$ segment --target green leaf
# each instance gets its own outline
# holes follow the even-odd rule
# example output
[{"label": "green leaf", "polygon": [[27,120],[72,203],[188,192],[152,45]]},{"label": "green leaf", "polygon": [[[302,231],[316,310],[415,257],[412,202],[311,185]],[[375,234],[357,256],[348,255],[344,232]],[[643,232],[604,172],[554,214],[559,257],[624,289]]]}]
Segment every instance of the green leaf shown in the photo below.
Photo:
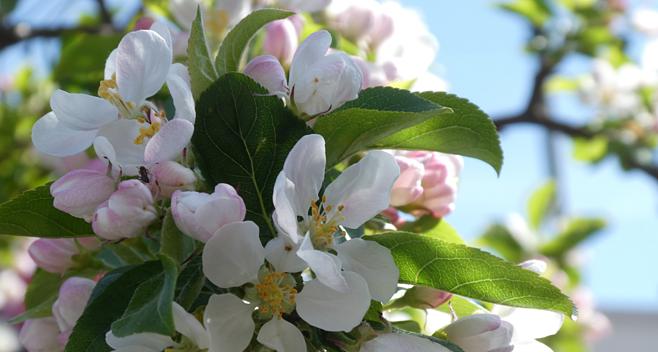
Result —
[{"label": "green leaf", "polygon": [[152,261],[136,266],[129,266],[120,268],[105,275],[96,286],[84,312],[76,324],[64,352],[103,352],[112,350],[105,342],[105,336],[114,321],[120,318],[128,306],[135,291],[141,284],[155,276],[162,274],[163,269],[161,261]]},{"label": "green leaf", "polygon": [[337,110],[329,114],[318,118],[313,129],[325,138],[327,157],[327,167],[329,168],[359,152],[376,146],[380,140],[394,134],[400,130],[419,124],[429,119],[438,119],[440,115],[450,112],[450,110],[434,104],[407,91],[388,87],[379,87],[363,90],[357,99],[349,102]]},{"label": "green leaf", "polygon": [[522,16],[530,21],[534,26],[541,27],[552,17],[552,11],[546,0],[516,0],[509,3],[500,4],[499,7],[505,10]]},{"label": "green leaf", "polygon": [[175,224],[171,211],[168,211],[164,219],[161,234],[161,242],[160,253],[172,259],[175,263],[180,264],[187,259],[194,253],[196,246],[195,240],[181,232]]},{"label": "green leaf", "polygon": [[283,106],[283,102],[276,97],[268,95],[266,90],[246,76],[236,73],[230,73],[223,76],[202,95],[197,105],[197,115],[195,131],[192,140],[200,168],[209,186],[213,187],[219,183],[228,183],[236,188],[244,200],[247,208],[247,219],[252,220],[260,226],[262,237],[273,236],[275,232],[270,219],[273,210],[272,195],[274,183],[287,155],[297,141],[309,131],[305,124]]},{"label": "green leaf", "polygon": [[486,311],[486,309],[478,304],[467,298],[459,296],[453,295],[447,303],[435,308],[442,312],[450,314],[454,311],[455,314],[459,317],[463,317],[472,315],[479,311]]},{"label": "green leaf", "polygon": [[599,136],[591,139],[575,138],[573,140],[573,147],[572,154],[575,160],[594,163],[602,160],[606,155],[608,151],[608,142],[607,138]]},{"label": "green leaf", "polygon": [[411,332],[394,327],[393,328],[393,332],[400,334],[405,334],[414,336],[418,338],[422,338],[427,339],[448,349],[453,352],[464,352],[460,347],[446,340],[431,336]]},{"label": "green leaf", "polygon": [[217,56],[215,60],[215,67],[220,76],[226,73],[238,71],[241,59],[246,48],[250,40],[257,32],[260,28],[273,21],[287,18],[295,13],[276,9],[260,9],[254,11],[236,25],[228,34],[222,42]]},{"label": "green leaf", "polygon": [[443,114],[440,118],[433,118],[413,127],[398,132],[380,141],[371,147],[378,149],[398,149],[427,150],[460,155],[479,159],[489,164],[499,173],[503,162],[503,154],[496,128],[488,116],[475,105],[468,101],[455,95],[442,92],[425,92],[417,95],[436,104],[452,109],[452,113]]},{"label": "green leaf", "polygon": [[552,310],[561,312],[571,317],[575,314],[575,308],[569,298],[547,280],[532,272],[519,267],[478,249],[451,243],[416,234],[403,232],[393,232],[380,235],[367,236],[366,239],[374,241],[390,249],[394,259],[400,271],[400,283],[428,286],[481,301],[511,306]]},{"label": "green leaf", "polygon": [[112,332],[119,337],[123,337],[137,333],[143,333],[147,332],[165,335],[173,335],[175,332],[172,309],[178,271],[176,264],[173,260],[166,256],[161,256],[163,272],[149,279],[137,287],[123,316],[112,324]]},{"label": "green leaf", "polygon": [[478,240],[478,244],[490,248],[494,250],[504,258],[513,262],[521,262],[524,258],[524,249],[521,245],[511,233],[507,227],[499,224],[495,224],[490,226]]},{"label": "green leaf", "polygon": [[16,324],[28,319],[44,317],[50,316],[52,306],[58,295],[59,288],[64,279],[61,275],[47,272],[42,269],[38,269],[33,276],[28,286],[25,296],[25,305],[26,311],[10,320],[10,324]]},{"label": "green leaf", "polygon": [[438,219],[430,215],[426,215],[415,221],[406,223],[400,228],[401,231],[418,233],[451,243],[463,244],[464,242],[456,230],[443,219]]},{"label": "green leaf", "polygon": [[200,254],[191,259],[185,266],[178,278],[176,290],[176,297],[175,301],[187,310],[192,309],[195,301],[196,301],[198,296],[206,281],[202,268],[202,262]]},{"label": "green leaf", "polygon": [[64,36],[62,43],[62,49],[59,62],[53,71],[54,79],[63,89],[76,91],[83,90],[95,92],[98,88],[99,81],[103,80],[105,62],[110,53],[118,46],[122,36],[118,34],[114,35],[104,35],[81,33],[80,32]]},{"label": "green leaf", "polygon": [[548,181],[534,192],[529,199],[527,206],[528,219],[530,227],[534,230],[538,230],[540,228],[546,217],[550,212],[555,201],[556,193],[556,185],[555,181]]},{"label": "green leaf", "polygon": [[556,257],[564,255],[565,253],[574,248],[584,241],[590,238],[601,231],[606,226],[606,222],[601,219],[575,218],[577,219],[571,219],[567,222],[563,231],[547,243],[541,247],[540,251],[543,255]]},{"label": "green leaf", "polygon": [[78,237],[93,236],[93,231],[90,225],[83,220],[71,216],[53,207],[53,198],[50,194],[50,184],[48,184],[26,192],[14,199],[0,205],[0,235],[10,235],[36,237],[48,237],[52,238],[69,237]]},{"label": "green leaf", "polygon": [[188,57],[188,62],[187,66],[190,74],[192,92],[195,100],[220,76],[216,73],[211,57],[204,28],[203,16],[199,6],[196,13],[196,17],[192,24],[189,38],[187,51]]}]

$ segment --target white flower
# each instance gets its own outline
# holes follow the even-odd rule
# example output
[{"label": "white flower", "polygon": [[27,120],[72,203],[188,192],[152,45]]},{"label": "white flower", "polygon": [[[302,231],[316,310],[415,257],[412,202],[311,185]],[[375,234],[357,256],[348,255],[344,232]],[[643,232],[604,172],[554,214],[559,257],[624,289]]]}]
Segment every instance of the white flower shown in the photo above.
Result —
[{"label": "white flower", "polygon": [[[319,135],[309,135],[300,139],[290,152],[276,181],[273,195],[275,210],[273,217],[281,236],[267,244],[267,260],[282,270],[296,272],[308,266],[315,273],[318,283],[339,292],[346,292],[350,286],[345,272],[353,273],[367,282],[365,295],[382,302],[388,301],[395,291],[399,272],[388,250],[374,242],[357,239],[336,243],[334,238],[340,227],[357,228],[387,207],[392,186],[399,174],[399,169],[392,156],[384,152],[376,151],[370,152],[359,162],[349,167],[327,187],[322,197],[318,196],[324,180],[326,159],[324,139]],[[298,303],[298,310],[304,319],[306,301],[301,293]],[[338,255],[331,254],[328,250],[335,250]]]},{"label": "white flower", "polygon": [[455,343],[466,352],[483,352],[508,351],[511,345],[513,329],[512,324],[502,320],[498,315],[492,314],[475,314],[473,315],[461,318],[446,327],[444,330],[449,340]]},{"label": "white flower", "polygon": [[581,84],[581,95],[584,102],[594,105],[607,113],[605,114],[614,117],[625,117],[638,111],[641,107],[641,99],[638,91],[642,84],[643,77],[642,71],[636,66],[632,64],[625,64],[618,68],[613,67],[608,61],[601,59],[595,59],[594,61],[592,74],[584,79]]},{"label": "white flower", "polygon": [[62,284],[59,290],[59,294],[57,300],[53,303],[52,312],[61,333],[70,334],[75,325],[82,314],[96,284],[93,280],[80,277],[71,277]]},{"label": "white flower", "polygon": [[367,342],[361,347],[360,352],[397,352],[401,351],[412,352],[449,352],[450,350],[440,344],[433,342],[428,338],[423,338],[410,335],[393,333],[386,333],[388,334],[383,334]]},{"label": "white flower", "polygon": [[552,352],[551,348],[535,340],[556,334],[560,329],[564,320],[564,315],[553,311],[524,308],[515,308],[497,305],[493,308],[492,313],[499,315],[503,321],[507,322],[513,326],[513,331],[511,343],[514,347],[514,352]]},{"label": "white flower", "polygon": [[273,57],[257,57],[247,66],[246,73],[265,87],[273,94],[283,96],[289,91],[289,100],[302,113],[311,116],[327,113],[338,108],[348,101],[356,99],[362,86],[363,77],[362,72],[349,56],[341,52],[333,52],[328,54],[332,40],[329,32],[322,30],[312,34],[301,44],[295,53],[291,65],[288,84],[285,80],[284,71]]}]

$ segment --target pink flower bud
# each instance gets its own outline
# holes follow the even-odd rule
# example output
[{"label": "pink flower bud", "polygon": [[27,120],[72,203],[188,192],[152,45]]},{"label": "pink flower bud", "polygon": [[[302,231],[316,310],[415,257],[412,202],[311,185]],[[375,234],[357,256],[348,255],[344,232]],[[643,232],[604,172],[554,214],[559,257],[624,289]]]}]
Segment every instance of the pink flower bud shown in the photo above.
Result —
[{"label": "pink flower bud", "polygon": [[90,250],[96,249],[100,246],[100,242],[95,237],[72,239],[68,238],[54,239],[49,239],[45,238],[34,241],[29,247],[28,252],[30,256],[39,267],[49,272],[63,274],[73,266],[73,256],[80,253],[80,247]]},{"label": "pink flower bud", "polygon": [[58,339],[59,331],[57,324],[54,318],[49,317],[47,318],[33,319],[25,322],[20,331],[19,336],[19,340],[22,346],[29,352],[58,352],[63,351],[63,345],[61,345]]},{"label": "pink flower bud", "polygon": [[404,298],[405,303],[412,307],[423,309],[435,308],[447,302],[453,296],[450,293],[432,288],[420,286],[414,286],[414,287],[406,291]]},{"label": "pink flower bud", "polygon": [[68,173],[53,183],[50,189],[51,194],[54,198],[54,207],[73,216],[84,219],[89,222],[98,206],[109,198],[116,186],[114,179],[104,173],[93,170],[83,169],[78,169]]},{"label": "pink flower bud", "polygon": [[337,29],[343,36],[353,40],[358,40],[368,35],[375,23],[375,11],[378,4],[374,1],[363,1],[354,3],[348,6],[343,10],[336,14],[333,20],[333,27]]},{"label": "pink flower bud", "polygon": [[374,17],[373,24],[368,35],[368,40],[371,46],[376,48],[384,41],[392,36],[395,28],[394,24],[394,20],[391,14],[380,10],[376,13]]},{"label": "pink flower bud", "polygon": [[466,352],[502,351],[512,351],[513,347],[510,346],[513,330],[513,326],[496,315],[492,314],[476,314],[459,319],[446,327],[444,331],[451,342],[455,343]]},{"label": "pink flower bud", "polygon": [[93,217],[92,227],[95,233],[101,237],[110,240],[116,240],[135,237],[145,233],[147,227],[157,218],[157,212],[154,206],[154,199],[149,189],[144,184],[137,180],[128,180],[120,183],[117,190],[110,197],[107,202],[103,203],[97,210]]},{"label": "pink flower bud", "polygon": [[400,169],[400,175],[393,186],[391,193],[390,204],[393,206],[402,206],[413,202],[421,196],[423,192],[423,188],[421,184],[424,174],[424,167],[422,163],[414,159],[401,156],[395,156],[395,159]]},{"label": "pink flower bud", "polygon": [[178,228],[187,235],[205,243],[218,230],[223,226],[230,223],[244,220],[246,209],[244,202],[232,186],[225,184],[218,184],[212,194],[201,193],[197,192],[186,192],[176,191],[172,197],[171,208],[173,217]]},{"label": "pink flower bud", "polygon": [[62,284],[59,290],[59,294],[57,299],[52,306],[52,312],[60,331],[65,334],[70,333],[82,314],[94,288],[96,283],[90,279],[78,277],[71,277]]},{"label": "pink flower bud", "polygon": [[360,70],[363,76],[362,89],[387,85],[389,83],[387,74],[383,67],[373,63],[368,62],[361,58],[356,56],[350,57]]},{"label": "pink flower bud", "polygon": [[153,18],[146,16],[139,18],[135,24],[134,29],[135,30],[146,30],[150,29],[154,22],[155,22]]},{"label": "pink flower bud", "polygon": [[244,70],[244,74],[253,79],[267,89],[272,94],[282,97],[288,96],[288,86],[284,70],[277,58],[270,55],[264,55],[262,56],[258,56],[248,63]]},{"label": "pink flower bud", "polygon": [[299,39],[294,23],[287,19],[275,21],[267,25],[263,49],[265,53],[275,57],[283,64],[288,66],[291,62],[294,54],[297,49]]},{"label": "pink flower bud", "polygon": [[170,198],[174,191],[178,190],[185,191],[194,189],[197,179],[195,173],[190,169],[174,161],[165,161],[154,164],[150,169],[152,178],[149,185],[154,194],[157,194],[161,197]]}]

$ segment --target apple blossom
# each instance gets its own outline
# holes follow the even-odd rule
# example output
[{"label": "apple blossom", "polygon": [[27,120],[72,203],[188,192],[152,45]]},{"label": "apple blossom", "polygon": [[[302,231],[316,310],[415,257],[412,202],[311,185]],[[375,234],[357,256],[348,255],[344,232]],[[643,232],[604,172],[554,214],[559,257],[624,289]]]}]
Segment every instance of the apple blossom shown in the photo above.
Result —
[{"label": "apple blossom", "polygon": [[401,351],[414,352],[449,352],[449,349],[438,343],[433,342],[428,338],[424,338],[401,333],[387,333],[378,336],[362,345],[360,352],[397,352]]},{"label": "apple blossom", "polygon": [[332,40],[330,33],[324,30],[312,34],[300,45],[293,58],[290,70],[288,84],[285,83],[285,77],[281,75],[284,69],[278,68],[271,58],[256,57],[248,66],[249,70],[247,74],[267,88],[272,94],[281,95],[289,90],[290,94],[289,99],[298,111],[311,117],[329,112],[338,108],[348,101],[356,99],[362,86],[362,72],[350,57],[341,52],[328,53]]},{"label": "apple blossom", "polygon": [[503,320],[498,316],[494,314],[476,314],[461,318],[444,328],[444,332],[450,341],[455,343],[466,352],[496,352],[511,351],[514,349],[511,344],[514,327],[509,323]]},{"label": "apple blossom", "polygon": [[618,68],[613,67],[607,60],[599,59],[595,59],[593,65],[592,74],[581,81],[580,92],[582,100],[588,104],[592,104],[601,109],[611,116],[627,116],[636,112],[640,108],[642,103],[638,91],[642,85],[643,73],[638,67],[630,63],[625,64]]},{"label": "apple blossom", "polygon": [[71,277],[63,282],[59,290],[59,294],[57,300],[53,303],[52,312],[60,331],[61,335],[66,336],[66,340],[82,314],[87,303],[96,284],[93,280],[79,277]]},{"label": "apple blossom", "polygon": [[300,12],[315,12],[320,11],[326,8],[330,4],[332,0],[273,0],[274,4],[287,9]]},{"label": "apple blossom", "polygon": [[150,166],[149,171],[150,172],[149,185],[153,193],[158,195],[159,197],[170,198],[175,191],[190,191],[195,189],[197,178],[193,170],[173,161],[163,161]]},{"label": "apple blossom", "polygon": [[[321,198],[319,192],[323,182],[326,159],[324,138],[319,135],[308,135],[301,138],[291,150],[275,183],[273,197],[275,208],[273,217],[279,232],[279,237],[267,244],[269,262],[283,270],[293,272],[300,271],[308,265],[316,275],[319,284],[340,292],[348,289],[348,282],[341,269],[354,272],[367,282],[367,290],[363,294],[383,302],[388,301],[395,291],[399,273],[388,250],[375,242],[353,239],[337,244],[334,238],[340,227],[357,228],[387,207],[392,185],[399,174],[399,169],[390,155],[380,151],[370,152],[359,162],[349,167],[327,187]],[[300,296],[300,314],[304,314],[304,301]],[[335,250],[337,256],[328,251]]]},{"label": "apple blossom", "polygon": [[279,61],[276,57],[269,55],[263,55],[255,58],[246,65],[244,70],[244,74],[250,77],[259,83],[271,93],[280,97],[287,97],[289,93],[289,90],[284,70]]},{"label": "apple blossom", "polygon": [[374,0],[351,1],[345,0],[334,0],[328,10],[331,18],[331,26],[344,36],[352,40],[357,41],[369,35],[375,23],[376,11],[380,4]]},{"label": "apple blossom", "polygon": [[266,33],[263,46],[263,51],[267,54],[274,56],[284,65],[290,65],[290,64],[297,49],[299,40],[297,31],[292,21],[288,19],[283,19],[272,22],[266,26]]},{"label": "apple blossom", "polygon": [[100,204],[106,201],[115,190],[117,182],[105,172],[100,172],[95,170],[79,169],[68,173],[53,183],[50,188],[50,192],[54,199],[54,207],[73,216],[84,219],[90,222],[96,209]]},{"label": "apple blossom", "polygon": [[63,274],[74,265],[73,256],[80,254],[81,250],[94,250],[100,247],[100,242],[97,238],[91,237],[87,238],[79,238],[75,239],[67,238],[40,238],[30,244],[28,251],[30,256],[39,267],[49,272]]},{"label": "apple blossom", "polygon": [[99,207],[94,215],[92,226],[95,233],[102,238],[110,240],[116,240],[135,237],[144,233],[149,225],[157,219],[157,212],[154,206],[154,200],[149,188],[138,180],[128,180],[120,183],[117,190],[112,194],[108,200]]},{"label": "apple blossom", "polygon": [[42,318],[27,320],[21,328],[19,336],[19,340],[22,346],[29,352],[60,352],[64,350],[64,346],[59,342],[59,331],[58,326],[54,318],[50,317]]},{"label": "apple blossom", "polygon": [[233,187],[227,184],[218,184],[212,194],[192,192],[175,191],[172,196],[171,209],[174,220],[178,228],[187,235],[200,241],[205,242],[218,230],[224,225],[244,220],[246,213],[246,208],[244,202]]}]

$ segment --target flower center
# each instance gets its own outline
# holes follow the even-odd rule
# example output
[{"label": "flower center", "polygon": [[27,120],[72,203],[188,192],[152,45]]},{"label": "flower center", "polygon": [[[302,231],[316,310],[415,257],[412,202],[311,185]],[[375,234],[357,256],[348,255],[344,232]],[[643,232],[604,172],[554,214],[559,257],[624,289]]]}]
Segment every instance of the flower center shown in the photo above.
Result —
[{"label": "flower center", "polygon": [[163,112],[156,112],[145,106],[142,111],[144,116],[137,118],[138,122],[147,126],[139,128],[139,135],[135,138],[134,143],[138,145],[143,144],[145,139],[153,137],[160,130],[162,126],[162,122],[166,119]]},{"label": "flower center", "polygon": [[285,313],[289,313],[294,310],[297,291],[294,287],[295,283],[294,278],[289,274],[281,272],[268,272],[262,276],[259,283],[255,285],[257,294],[261,301],[258,309],[260,313],[267,316],[271,315],[280,318]]},{"label": "flower center", "polygon": [[97,95],[109,102],[116,107],[119,111],[121,116],[128,118],[134,118],[136,114],[135,107],[137,106],[132,102],[126,101],[119,95],[116,79],[116,74],[113,74],[112,78],[108,80],[101,81],[99,87]]},{"label": "flower center", "polygon": [[340,205],[336,208],[337,212],[330,218],[326,215],[333,210],[333,205],[327,203],[326,196],[323,196],[320,202],[314,201],[311,204],[311,221],[310,232],[312,242],[315,248],[321,250],[331,247],[334,240],[334,235],[338,230],[339,223],[343,220],[341,213],[345,206]]}]

